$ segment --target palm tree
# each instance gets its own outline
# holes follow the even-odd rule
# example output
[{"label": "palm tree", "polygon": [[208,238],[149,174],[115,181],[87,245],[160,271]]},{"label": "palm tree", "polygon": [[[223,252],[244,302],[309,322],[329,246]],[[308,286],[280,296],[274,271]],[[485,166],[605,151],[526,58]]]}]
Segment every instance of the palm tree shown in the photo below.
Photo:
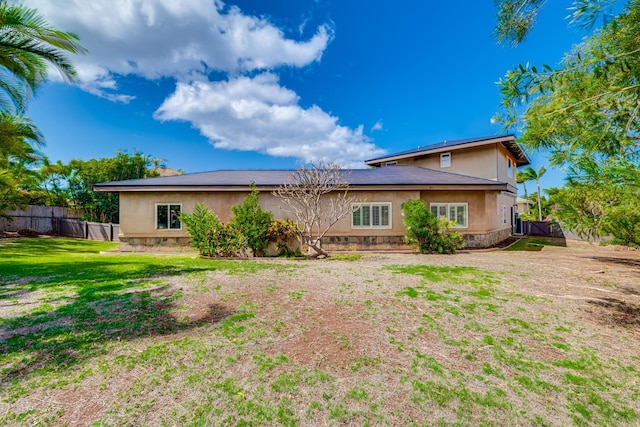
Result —
[{"label": "palm tree", "polygon": [[524,192],[525,199],[528,199],[528,194],[526,184],[526,182],[532,179],[525,171],[517,171],[516,176],[516,182],[519,184],[523,184]]},{"label": "palm tree", "polygon": [[22,115],[36,90],[46,81],[49,66],[55,67],[66,80],[71,82],[78,81],[77,74],[66,53],[78,54],[87,52],[78,42],[78,36],[52,28],[37,11],[18,4],[11,4],[4,0],[0,0],[0,213],[24,202],[21,192],[34,175],[33,166],[42,159],[42,155],[36,149],[44,145],[44,137],[30,119]]},{"label": "palm tree", "polygon": [[10,4],[4,0],[0,0],[0,111],[14,111],[18,113],[24,112],[32,95],[46,79],[47,75],[48,65],[53,65],[67,81],[78,81],[77,74],[65,52],[79,54],[88,52],[78,42],[79,38],[75,34],[61,31],[49,26],[43,17],[34,10],[19,4]]},{"label": "palm tree", "polygon": [[2,211],[26,204],[26,199],[22,196],[23,184],[34,179],[35,173],[32,167],[39,162],[42,156],[34,147],[42,146],[43,136],[28,117],[14,115],[4,112],[0,112],[0,217],[4,216]]},{"label": "palm tree", "polygon": [[[539,221],[542,221],[541,196],[540,182],[540,178],[546,173],[546,169],[543,164],[536,172],[531,166],[525,168],[522,172],[518,172],[517,177],[517,180],[522,179],[526,181],[535,180],[537,188],[537,200],[539,217]],[[525,195],[526,193],[526,186],[525,188]]]}]

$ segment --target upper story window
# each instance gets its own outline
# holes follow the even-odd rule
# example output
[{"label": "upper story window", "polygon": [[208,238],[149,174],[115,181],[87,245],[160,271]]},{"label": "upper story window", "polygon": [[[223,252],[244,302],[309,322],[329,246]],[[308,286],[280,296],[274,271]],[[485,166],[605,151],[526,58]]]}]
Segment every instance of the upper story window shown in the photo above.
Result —
[{"label": "upper story window", "polygon": [[391,228],[391,202],[384,202],[382,203],[375,203],[353,204],[354,209],[352,215],[352,228]]},{"label": "upper story window", "polygon": [[509,178],[513,178],[513,169],[514,169],[512,160],[509,156],[507,159],[508,160],[507,169],[507,174]]},{"label": "upper story window", "polygon": [[398,162],[396,161],[388,161],[390,162],[386,162],[385,166],[394,166],[398,165]]},{"label": "upper story window", "polygon": [[453,228],[468,228],[468,203],[430,203],[430,211],[437,217],[444,217],[448,220],[456,223]]},{"label": "upper story window", "polygon": [[179,218],[181,211],[181,204],[156,204],[156,229],[171,229],[178,230],[182,229],[181,223]]},{"label": "upper story window", "polygon": [[443,168],[450,167],[451,165],[451,153],[442,153],[440,156],[440,167]]}]

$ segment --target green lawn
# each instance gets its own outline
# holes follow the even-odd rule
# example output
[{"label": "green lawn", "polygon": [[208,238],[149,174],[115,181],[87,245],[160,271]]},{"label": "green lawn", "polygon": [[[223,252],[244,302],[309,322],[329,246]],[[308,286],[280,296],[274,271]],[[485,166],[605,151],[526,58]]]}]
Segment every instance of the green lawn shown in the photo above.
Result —
[{"label": "green lawn", "polygon": [[558,239],[541,237],[535,238],[528,237],[526,238],[522,238],[512,245],[505,249],[507,251],[540,251],[546,246],[566,246],[562,243],[562,239]]},{"label": "green lawn", "polygon": [[191,255],[100,254],[114,248],[114,244],[64,239],[0,240],[0,425],[189,425],[637,425],[640,395],[640,369],[637,354],[608,357],[571,311],[554,308],[547,299],[520,292],[511,282],[511,273],[466,266],[428,265],[414,260],[455,260],[408,256],[408,264],[384,263],[374,256],[343,256],[328,260],[203,260]]}]

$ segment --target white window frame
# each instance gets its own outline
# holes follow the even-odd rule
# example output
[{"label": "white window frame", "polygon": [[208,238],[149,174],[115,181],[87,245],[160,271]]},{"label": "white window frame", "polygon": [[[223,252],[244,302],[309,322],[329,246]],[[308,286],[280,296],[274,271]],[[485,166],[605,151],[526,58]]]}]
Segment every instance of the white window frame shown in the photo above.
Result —
[{"label": "white window frame", "polygon": [[507,174],[509,178],[513,178],[513,174],[514,166],[513,168],[514,163],[510,157],[507,157],[508,162],[507,163]]},{"label": "white window frame", "polygon": [[429,205],[430,212],[433,212],[433,208],[436,206],[439,212],[441,208],[444,208],[446,215],[442,215],[448,220],[455,221],[455,219],[451,219],[451,207],[464,207],[464,212],[465,224],[461,224],[457,223],[451,228],[459,228],[464,229],[468,228],[469,216],[468,203],[464,202],[449,203],[443,202],[434,202]]},{"label": "white window frame", "polygon": [[[352,229],[392,229],[392,202],[370,202],[368,203],[356,203],[352,204],[351,225]],[[373,211],[374,207],[388,207],[388,224],[373,225],[374,214]],[[369,211],[369,225],[362,225],[362,221],[360,221],[361,225],[354,225],[354,216],[357,211],[361,211],[363,207],[368,207]],[[380,215],[378,219],[382,220],[382,215]]]},{"label": "white window frame", "polygon": [[508,206],[504,205],[502,207],[502,225],[507,224],[507,207]]},{"label": "white window frame", "polygon": [[441,153],[440,156],[440,167],[442,168],[446,168],[451,167],[451,152],[446,152],[448,153]]},{"label": "white window frame", "polygon": [[[182,223],[183,222],[179,221],[180,227],[178,228],[171,228],[171,217],[170,219],[171,212],[171,206],[179,206],[181,214],[183,211],[181,203],[174,203],[170,202],[168,203],[156,203],[154,208],[155,230],[165,230],[169,231],[174,230],[179,231],[177,230],[182,230]],[[158,206],[167,206],[167,213],[168,217],[167,219],[168,223],[167,224],[167,228],[160,228],[158,222]]]},{"label": "white window frame", "polygon": [[385,166],[394,166],[398,165],[398,162],[396,161],[388,161],[390,162],[386,162]]}]

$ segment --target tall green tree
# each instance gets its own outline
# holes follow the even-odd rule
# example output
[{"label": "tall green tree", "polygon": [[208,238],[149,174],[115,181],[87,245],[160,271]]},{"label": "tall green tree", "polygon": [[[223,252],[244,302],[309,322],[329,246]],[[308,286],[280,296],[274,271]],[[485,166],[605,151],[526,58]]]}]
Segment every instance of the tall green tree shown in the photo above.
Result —
[{"label": "tall green tree", "polygon": [[80,54],[88,52],[79,43],[79,37],[73,33],[61,31],[50,26],[38,12],[23,5],[0,1],[0,76],[0,108],[5,111],[24,112],[33,94],[46,80],[49,66],[53,66],[59,71],[63,78],[69,81],[78,81],[77,73],[66,53]]},{"label": "tall green tree", "polygon": [[58,206],[65,207],[70,205],[69,194],[69,178],[71,171],[70,167],[64,164],[59,160],[53,164],[46,156],[43,156],[41,161],[38,162],[38,167],[34,170],[37,180],[30,186],[25,185],[26,195],[31,205],[48,206]]},{"label": "tall green tree", "polygon": [[640,189],[638,177],[639,169],[631,169],[623,165],[595,167],[595,168],[572,174],[565,186],[559,189],[552,189],[547,191],[553,207],[552,215],[563,222],[578,234],[584,237],[591,238],[607,235],[613,237],[613,242],[629,246],[640,247]]},{"label": "tall green tree", "polygon": [[541,193],[540,180],[546,172],[545,166],[541,166],[537,171],[529,166],[522,171],[522,178],[528,180],[534,180],[536,184],[537,190],[538,221],[542,221],[542,216]]},{"label": "tall green tree", "polygon": [[7,210],[26,206],[29,200],[25,191],[26,186],[37,184],[37,175],[34,169],[41,157],[40,153],[34,147],[42,146],[43,136],[28,117],[8,114],[0,111],[0,217]]},{"label": "tall green tree", "polygon": [[528,193],[526,185],[527,182],[533,180],[533,178],[530,172],[534,170],[530,167],[523,170],[517,171],[516,176],[516,182],[519,184],[523,184],[524,193],[524,197],[528,200]]},{"label": "tall green tree", "polygon": [[78,42],[78,37],[74,34],[61,31],[49,26],[45,19],[34,10],[21,5],[0,0],[0,215],[6,210],[25,205],[28,200],[26,188],[34,185],[35,175],[32,169],[43,158],[37,150],[45,143],[43,135],[24,114],[29,102],[36,91],[46,80],[49,67],[54,66],[67,81],[77,81],[77,74],[67,55],[87,52]]},{"label": "tall green tree", "polygon": [[68,179],[69,185],[69,195],[70,201],[75,207],[85,210],[84,219],[91,221],[119,223],[119,198],[117,193],[94,192],[93,185],[98,183],[159,176],[155,169],[158,164],[158,160],[138,152],[131,154],[124,152],[118,152],[114,157],[88,160],[73,160],[69,162],[70,175]]},{"label": "tall green tree", "polygon": [[[566,54],[559,67],[521,65],[509,71],[499,83],[503,109],[495,118],[506,127],[522,130],[518,141],[531,148],[550,150],[552,163],[582,165],[613,158],[634,160],[636,164],[640,155],[638,136],[640,129],[640,40],[640,0],[629,0],[622,12],[597,29],[581,43],[575,46]],[[518,42],[527,34],[511,26],[530,29],[543,1],[500,1],[501,9],[505,8],[511,13],[499,13],[498,36],[500,40]],[[593,23],[594,15],[600,13],[611,1],[575,0],[573,10],[573,23]]]},{"label": "tall green tree", "polygon": [[[520,131],[519,142],[531,149],[543,149],[549,152],[551,164],[568,166],[572,176],[580,180],[569,184],[567,190],[586,194],[583,186],[587,185],[592,196],[600,192],[602,199],[620,189],[609,182],[601,180],[598,176],[615,175],[625,176],[630,180],[622,186],[638,187],[640,180],[636,172],[640,167],[640,38],[640,0],[617,1],[607,0],[574,0],[571,10],[571,25],[581,25],[589,35],[579,44],[571,47],[558,67],[521,65],[509,71],[499,83],[502,99],[502,110],[494,119],[509,129]],[[499,41],[517,44],[525,38],[546,2],[535,0],[500,0],[496,33]],[[628,221],[635,221],[628,211],[616,210],[613,204],[610,208],[599,210],[602,222],[608,222],[614,211],[618,215],[629,213]],[[619,13],[611,14],[611,6],[619,6]],[[602,232],[603,227],[595,227],[596,232]],[[560,216],[569,210],[557,211]],[[634,195],[639,190],[631,190]]]}]

